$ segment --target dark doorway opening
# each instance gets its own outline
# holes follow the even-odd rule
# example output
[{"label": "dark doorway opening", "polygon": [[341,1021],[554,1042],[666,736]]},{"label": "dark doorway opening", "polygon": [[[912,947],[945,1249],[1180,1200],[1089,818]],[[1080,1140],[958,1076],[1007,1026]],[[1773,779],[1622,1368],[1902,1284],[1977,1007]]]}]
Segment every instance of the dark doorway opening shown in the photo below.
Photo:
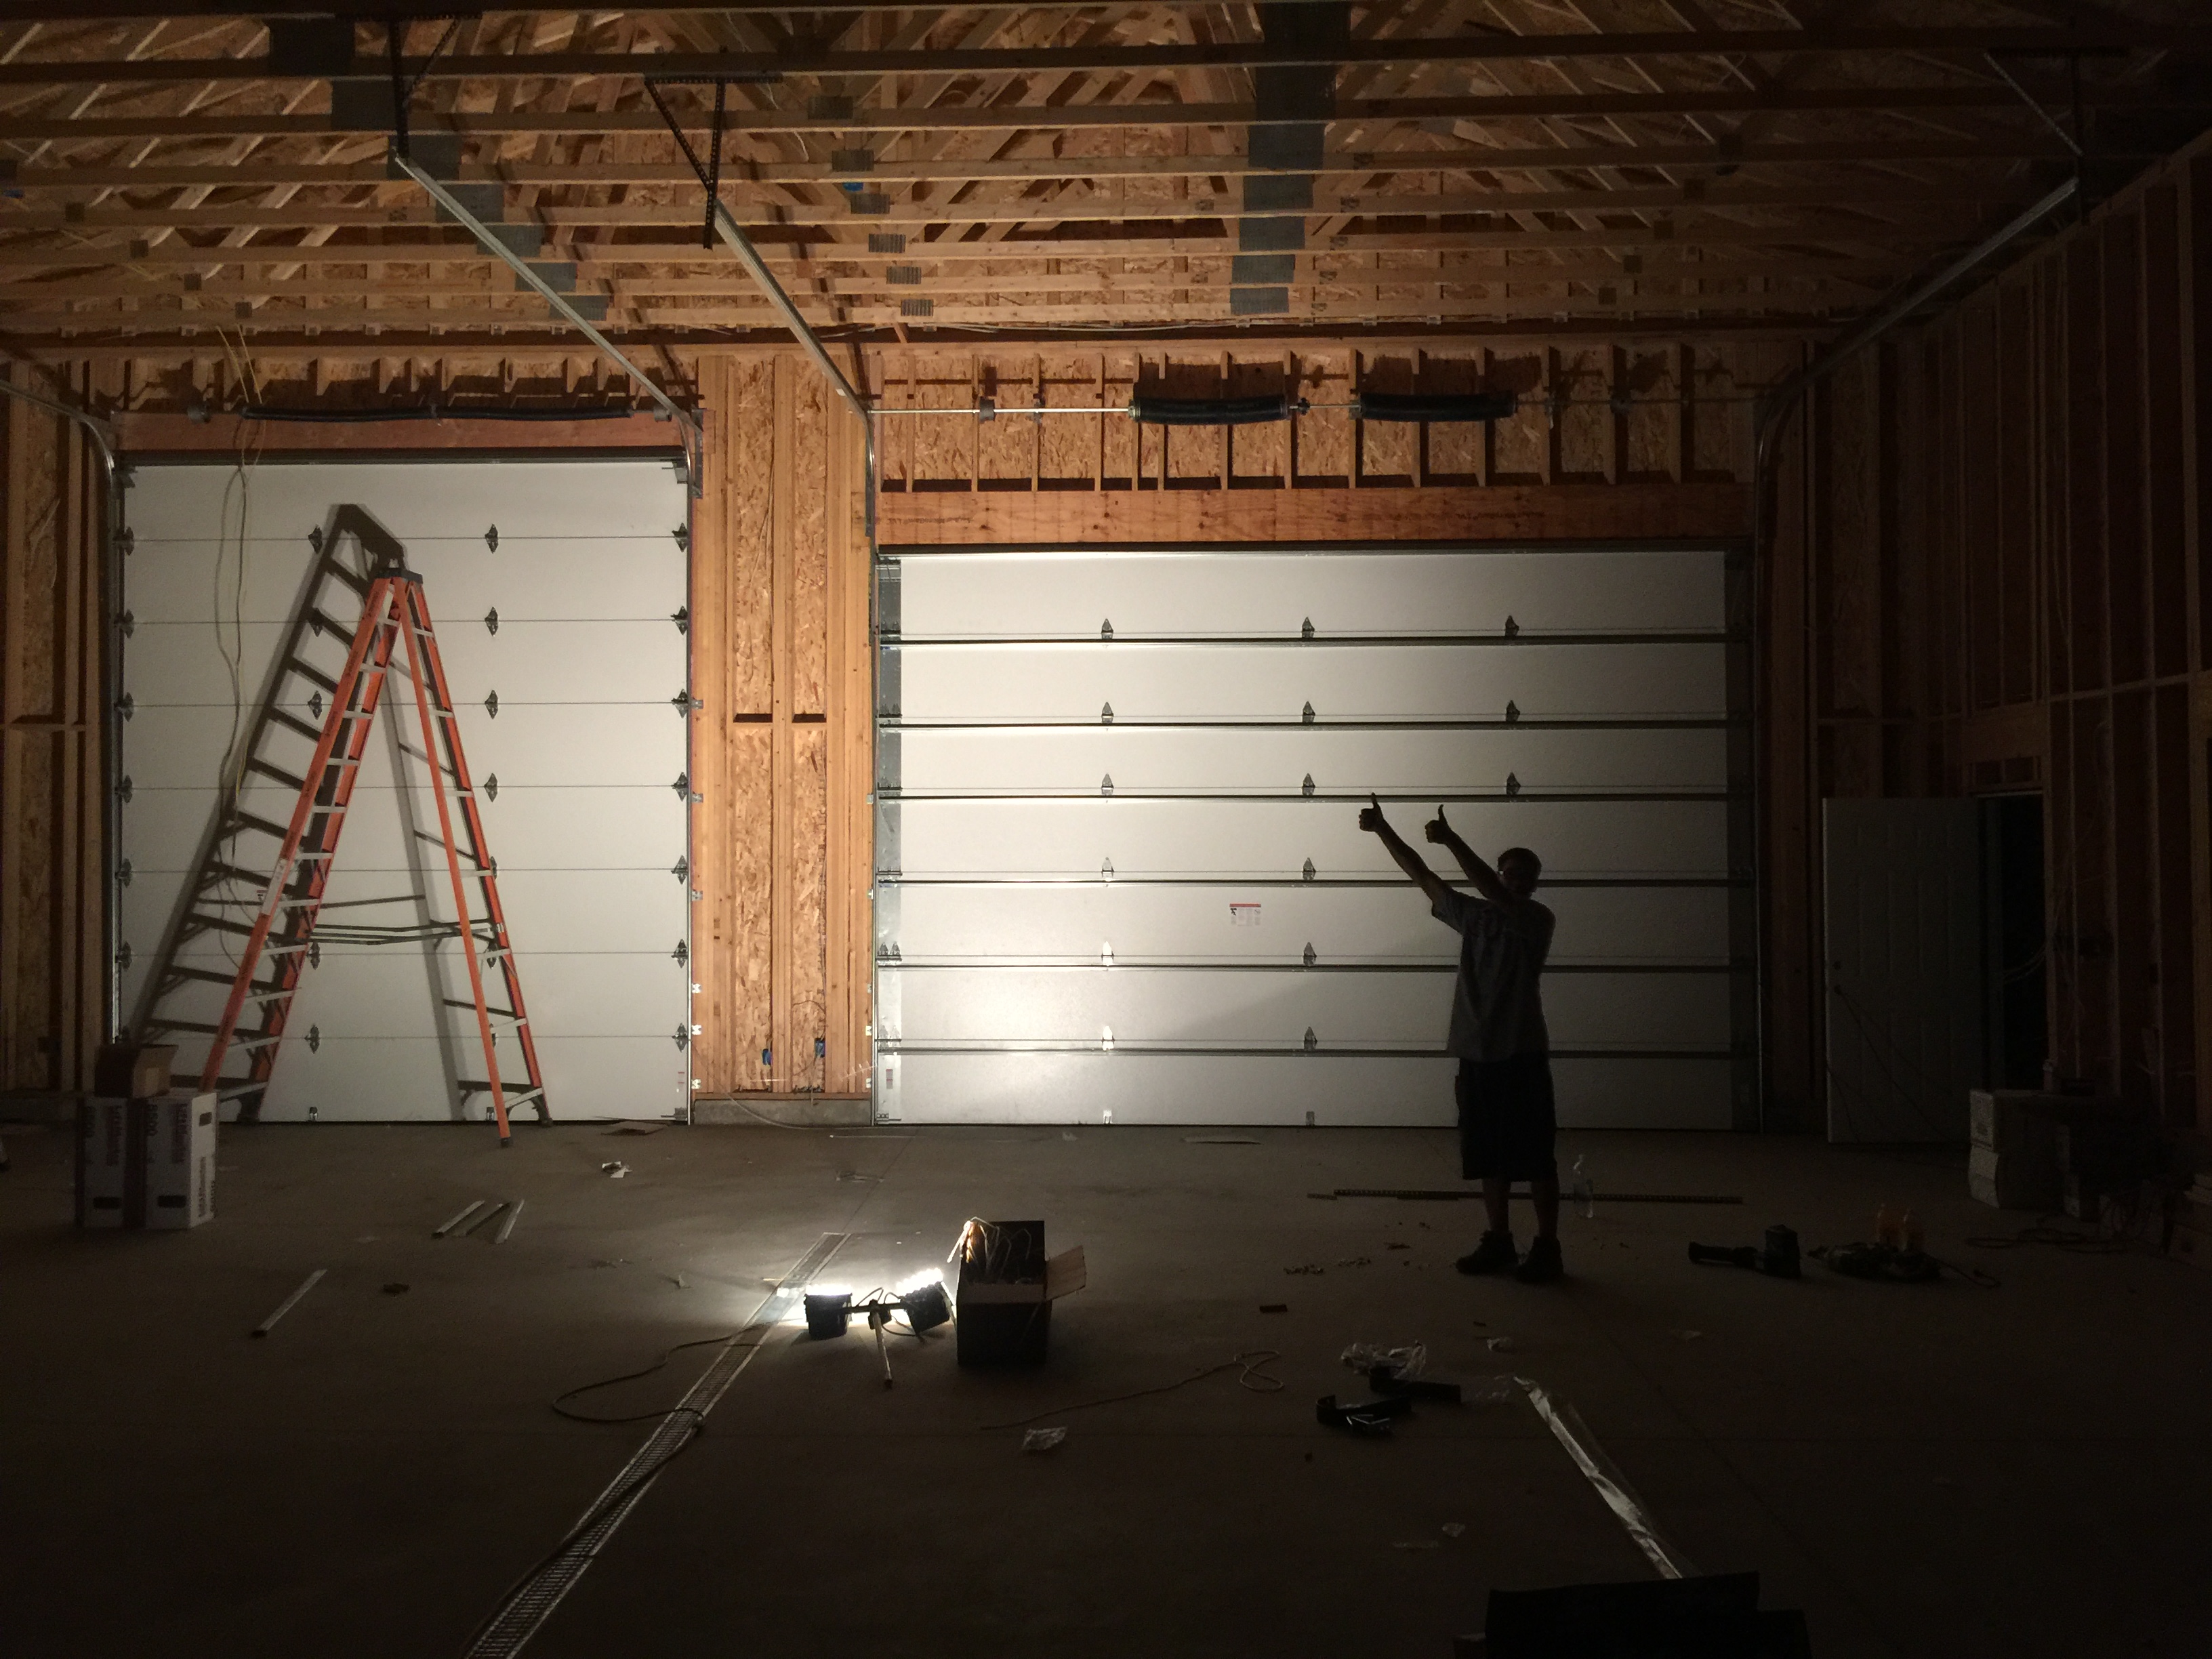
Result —
[{"label": "dark doorway opening", "polygon": [[2031,1089],[2041,1087],[2047,1042],[2043,799],[2039,793],[1985,798],[1981,803],[1984,852],[1985,1027],[1989,1079],[1991,1087]]}]

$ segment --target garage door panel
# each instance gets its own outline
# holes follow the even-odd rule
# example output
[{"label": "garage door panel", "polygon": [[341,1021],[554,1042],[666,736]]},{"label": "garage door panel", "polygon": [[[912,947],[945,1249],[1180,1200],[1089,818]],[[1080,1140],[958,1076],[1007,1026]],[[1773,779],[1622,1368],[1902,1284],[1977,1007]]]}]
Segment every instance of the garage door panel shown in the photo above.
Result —
[{"label": "garage door panel", "polygon": [[1607,550],[1573,553],[1514,551],[1343,555],[1258,554],[1205,557],[1120,554],[1109,560],[954,554],[908,558],[902,568],[902,625],[908,635],[993,633],[1024,635],[1094,633],[1104,620],[1125,634],[1297,633],[1309,618],[1322,634],[1401,630],[1497,631],[1509,615],[1530,629],[1681,629],[1709,628],[1723,611],[1720,564],[1707,553]]},{"label": "garage door panel", "polygon": [[[473,779],[497,775],[502,788],[565,781],[574,776],[576,751],[590,752],[595,781],[637,785],[671,784],[687,764],[687,722],[670,704],[547,705],[509,702],[505,698],[496,718],[478,705],[464,703],[458,709],[463,750]],[[125,727],[123,767],[137,790],[170,787],[213,787],[230,725],[229,710],[155,705],[136,708]],[[386,698],[364,759],[362,787],[388,784],[392,777],[386,720],[395,714],[410,750],[420,753],[420,719],[410,697]],[[311,762],[315,744],[301,733],[274,732],[261,751],[280,765],[302,775]],[[297,711],[313,725],[309,709]]]},{"label": "garage door panel", "polygon": [[[1257,1060],[1200,1055],[1150,1056],[1118,1054],[928,1054],[908,1052],[883,1062],[891,1079],[880,1098],[886,1121],[1098,1124],[1109,1111],[1116,1124],[1448,1127],[1455,1121],[1452,1060],[1430,1058],[1340,1059],[1322,1055]],[[1729,1127],[1729,1064],[1707,1060],[1553,1060],[1559,1120],[1564,1127]],[[1432,1186],[1456,1185],[1456,1162],[1440,1160]]]},{"label": "garage door panel", "polygon": [[[670,787],[634,786],[502,787],[497,800],[479,799],[486,837],[500,868],[666,868],[684,854],[686,845],[685,806]],[[172,870],[187,866],[215,811],[216,795],[210,788],[137,791],[124,816],[134,847],[144,847],[169,860]],[[338,842],[338,860],[356,870],[410,869],[411,847],[402,823],[398,790],[364,784],[356,787]],[[442,869],[443,852],[434,842],[438,822],[434,799],[427,785],[406,792],[418,828],[434,838],[422,850],[433,866]],[[298,797],[289,791],[242,790],[240,806],[278,823],[288,823]],[[257,860],[273,860],[274,846],[255,836],[241,841],[242,850]]]},{"label": "garage door panel", "polygon": [[[1526,844],[1544,857],[1559,931],[1544,991],[1550,1024],[1559,1060],[1563,1114],[1570,1122],[1724,1127],[1740,1110],[1738,891],[1724,884],[1742,853],[1731,849],[1727,558],[1711,549],[1468,548],[1450,550],[1024,550],[894,558],[878,816],[879,1026],[885,1036],[878,1099],[888,1115],[963,1121],[1091,1115],[1116,1103],[1122,1121],[1448,1121],[1449,1064],[1419,1058],[1443,1041],[1456,943],[1355,816],[1363,793],[1376,790],[1409,837],[1443,799],[1455,827],[1483,853]],[[1446,854],[1423,847],[1432,866],[1456,878]]]},{"label": "garage door panel", "polygon": [[[433,1016],[471,1044],[477,1042],[473,1009],[433,1009],[434,982],[447,1000],[468,1000],[467,972],[456,944],[447,940],[429,957],[414,944],[325,951],[322,962],[304,975],[289,1027],[303,1031],[310,1020],[320,1025],[325,1037],[403,1037],[422,1035]],[[677,1024],[668,1013],[687,994],[684,968],[664,957],[651,956],[576,955],[538,951],[516,953],[526,1011],[535,1029],[576,1036],[670,1036]],[[503,1003],[505,988],[495,969],[486,963],[487,988],[495,1008]]]},{"label": "garage door panel", "polygon": [[909,720],[1009,717],[1093,721],[1109,702],[1119,719],[1297,719],[1306,703],[1330,719],[1497,717],[1510,701],[1526,715],[1551,718],[1719,716],[1725,712],[1724,653],[1719,646],[1698,643],[1589,646],[1523,643],[1508,647],[1353,647],[1317,643],[1303,647],[937,647],[899,651],[900,714]]},{"label": "garage door panel", "polygon": [[[1324,875],[1378,875],[1395,872],[1376,838],[1358,831],[1352,804],[1305,800],[1206,803],[1202,813],[1179,801],[1097,799],[907,802],[898,805],[900,867],[906,874],[1096,874],[1108,860],[1120,874],[1297,874],[1310,858]],[[1552,874],[1724,875],[1726,803],[1617,801],[1557,803],[1523,801],[1455,804],[1449,811],[1455,827],[1479,849],[1522,844],[1535,849]],[[1401,803],[1391,809],[1401,831],[1415,836],[1431,809]]]},{"label": "garage door panel", "polygon": [[670,708],[670,699],[684,689],[685,677],[671,670],[682,662],[683,637],[665,617],[653,620],[505,621],[495,636],[479,625],[440,631],[441,651],[456,705],[480,704],[488,692],[497,690],[501,702],[561,705],[580,703],[635,703]]},{"label": "garage door panel", "polygon": [[[1109,1028],[1117,1043],[1217,1042],[1267,1046],[1296,1045],[1310,1029],[1325,1045],[1440,1045],[1449,1022],[1453,972],[1254,971],[1095,967],[1061,969],[990,968],[884,970],[899,983],[884,995],[886,1032],[901,1038],[1101,1042]],[[1552,1041],[1560,1048],[1727,1048],[1730,1032],[1728,982],[1722,973],[1547,975],[1543,993]]]},{"label": "garage door panel", "polygon": [[[399,541],[429,550],[442,543],[478,544],[495,518],[503,548],[509,539],[663,538],[684,520],[682,488],[669,461],[662,459],[560,461],[475,458],[456,462],[261,459],[246,468],[253,532],[279,540],[325,528],[332,506],[361,504]],[[131,505],[131,520],[156,539],[222,535],[226,493],[233,526],[238,512],[236,468],[225,463],[170,463],[141,467]]]},{"label": "garage door panel", "polygon": [[1119,789],[1296,790],[1309,775],[1323,792],[1372,788],[1387,791],[1500,786],[1510,774],[1532,789],[1724,787],[1727,781],[1727,732],[1717,729],[1410,732],[1160,730],[1133,729],[1118,720],[1115,726],[1012,731],[902,730],[899,733],[899,783],[903,792],[1020,788],[1091,791],[1109,775]]},{"label": "garage door panel", "polygon": [[[416,1120],[481,1121],[489,1115],[489,1096],[480,1092],[470,1095],[464,1110],[448,1084],[441,1044],[428,1036],[401,1039],[356,1039],[326,1042],[313,1054],[301,1042],[286,1042],[261,1113],[264,1121],[307,1121],[311,1106],[319,1122]],[[669,1039],[539,1037],[537,1049],[556,1121],[667,1117],[689,1101],[688,1072],[684,1056]],[[518,1134],[527,1133],[536,1120],[531,1108],[514,1108]],[[520,1062],[510,1045],[506,1058],[509,1078],[520,1073]]]},{"label": "garage door panel", "polygon": [[[486,611],[496,608],[504,621],[621,619],[663,622],[687,603],[688,578],[683,560],[669,558],[667,532],[640,538],[603,537],[522,539],[503,533],[496,552],[477,538],[407,544],[410,562],[435,559],[437,580],[425,585],[438,632],[482,625]],[[188,625],[212,626],[218,616],[265,625],[288,624],[300,599],[313,546],[303,529],[298,535],[249,538],[244,545],[243,572],[236,537],[137,538],[127,570],[134,612]],[[343,621],[357,618],[359,604],[349,599]],[[346,568],[359,571],[366,562],[347,553]]]},{"label": "garage door panel", "polygon": [[[1426,902],[1413,889],[1174,887],[1093,882],[1067,888],[947,886],[908,884],[878,889],[878,938],[912,957],[904,940],[925,940],[933,957],[1048,956],[1092,959],[1108,944],[1122,960],[1164,957],[1295,961],[1310,942],[1324,961],[1398,959],[1448,953],[1452,936],[1431,916]],[[1540,895],[1559,920],[1554,963],[1577,958],[1674,961],[1725,958],[1729,953],[1729,893],[1723,888],[1548,888]],[[1238,925],[1231,904],[1258,907],[1250,925]]]},{"label": "garage door panel", "polygon": [[[225,648],[243,648],[240,696],[250,715],[315,555],[307,537],[341,504],[358,504],[391,531],[425,581],[535,1033],[557,1104],[611,1106],[647,1079],[657,1115],[684,1103],[685,1052],[673,1040],[688,1024],[688,888],[671,872],[687,853],[687,719],[673,704],[688,680],[688,641],[669,617],[684,604],[686,558],[676,537],[689,502],[664,464],[470,463],[262,466],[253,470],[241,586],[235,512],[222,520],[222,469],[143,467],[131,497],[137,548],[125,580],[135,624],[123,666],[133,703],[121,759],[133,788],[122,812],[122,850],[134,868],[120,910],[134,1006],[218,799],[214,786],[231,728],[234,691],[210,618],[238,605],[246,620],[221,631]],[[453,902],[426,762],[412,753],[394,770],[395,738],[420,750],[420,716],[403,677],[391,680],[353,793],[328,892],[320,954],[295,1000],[266,1114],[379,1118],[452,1116],[450,1076],[480,1073],[471,1012],[437,1006],[466,996],[466,974],[456,947],[341,943],[337,931],[450,916]],[[297,790],[255,775],[239,793],[243,810],[280,824],[290,820]],[[227,975],[240,940],[207,933],[182,947],[179,964]],[[306,773],[313,741],[273,733],[260,752],[281,769]],[[224,986],[198,982],[161,1010],[171,1018],[223,998]],[[218,893],[233,918],[250,919],[260,883],[249,878]],[[275,844],[251,833],[239,837],[236,862],[264,870]],[[327,635],[307,648],[317,665],[335,667],[346,641]],[[319,726],[304,685],[283,706]],[[441,1052],[438,1021],[459,1049]]]}]

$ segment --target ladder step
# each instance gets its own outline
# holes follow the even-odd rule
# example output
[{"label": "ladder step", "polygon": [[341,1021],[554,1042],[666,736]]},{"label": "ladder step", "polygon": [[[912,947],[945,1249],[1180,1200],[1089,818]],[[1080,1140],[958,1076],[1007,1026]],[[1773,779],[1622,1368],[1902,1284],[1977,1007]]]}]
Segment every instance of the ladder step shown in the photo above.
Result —
[{"label": "ladder step", "polygon": [[264,884],[269,880],[269,872],[251,870],[234,865],[219,862],[205,866],[203,871],[201,886],[204,887],[220,880],[233,880]]},{"label": "ladder step", "polygon": [[173,965],[167,969],[168,977],[173,980],[183,980],[229,986],[234,982],[235,975],[217,972],[214,970]]},{"label": "ladder step", "polygon": [[274,723],[283,726],[300,736],[318,741],[321,734],[319,728],[280,708],[272,707],[269,712],[270,718]]},{"label": "ladder step", "polygon": [[[507,1010],[488,1007],[484,1012],[491,1018],[512,1020],[519,1024],[527,1024],[527,1017]],[[445,1006],[474,1012],[477,1005],[471,1001],[451,999],[441,999]]]},{"label": "ladder step", "polygon": [[296,657],[287,659],[285,665],[288,671],[297,674],[327,692],[336,692],[337,681],[314,666]]},{"label": "ladder step", "polygon": [[148,1022],[149,1030],[215,1036],[221,1029],[216,1024],[155,1018]]},{"label": "ladder step", "polygon": [[[520,1104],[532,1099],[542,1099],[544,1092],[541,1088],[520,1088],[508,1087],[502,1084],[502,1091],[506,1100],[510,1105]],[[485,1081],[465,1079],[458,1082],[458,1087],[465,1092],[488,1093],[491,1091],[491,1085]]]},{"label": "ladder step", "polygon": [[228,823],[234,829],[251,830],[282,842],[289,833],[287,827],[254,815],[234,810],[229,817]]},{"label": "ladder step", "polygon": [[235,921],[228,917],[210,915],[205,913],[192,912],[187,915],[179,933],[188,933],[211,931],[225,932],[242,937],[250,935],[253,930],[252,924]]},{"label": "ladder step", "polygon": [[272,779],[290,789],[298,790],[305,787],[304,779],[256,757],[248,761],[246,769]]}]

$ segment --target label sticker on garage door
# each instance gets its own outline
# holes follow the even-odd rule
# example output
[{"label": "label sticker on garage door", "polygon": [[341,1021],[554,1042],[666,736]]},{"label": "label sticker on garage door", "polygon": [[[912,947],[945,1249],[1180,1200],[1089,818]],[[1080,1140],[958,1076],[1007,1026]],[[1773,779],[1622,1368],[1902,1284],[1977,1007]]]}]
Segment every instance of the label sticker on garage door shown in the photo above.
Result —
[{"label": "label sticker on garage door", "polygon": [[1231,902],[1229,907],[1232,927],[1258,927],[1261,920],[1261,905],[1257,902]]}]

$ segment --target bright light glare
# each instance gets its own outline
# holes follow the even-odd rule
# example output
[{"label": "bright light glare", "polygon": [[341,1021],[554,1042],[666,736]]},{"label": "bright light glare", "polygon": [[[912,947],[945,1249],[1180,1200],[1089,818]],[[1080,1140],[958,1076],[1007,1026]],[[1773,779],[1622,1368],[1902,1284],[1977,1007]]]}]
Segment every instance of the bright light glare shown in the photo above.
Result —
[{"label": "bright light glare", "polygon": [[902,1297],[933,1285],[942,1285],[944,1281],[941,1271],[933,1267],[921,1271],[898,1283],[896,1288],[896,1295]]},{"label": "bright light glare", "polygon": [[814,1283],[806,1286],[803,1293],[805,1297],[850,1297],[854,1294],[852,1287],[847,1285],[830,1283]]}]

